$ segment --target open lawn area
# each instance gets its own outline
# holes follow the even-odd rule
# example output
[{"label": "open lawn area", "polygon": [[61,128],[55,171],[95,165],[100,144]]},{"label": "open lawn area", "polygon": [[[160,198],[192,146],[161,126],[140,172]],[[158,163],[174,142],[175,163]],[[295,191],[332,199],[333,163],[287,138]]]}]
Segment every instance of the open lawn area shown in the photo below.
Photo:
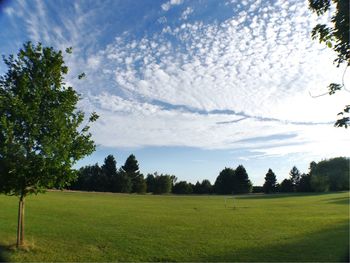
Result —
[{"label": "open lawn area", "polygon": [[16,242],[17,212],[18,198],[0,195],[0,243],[2,247],[1,258],[11,261],[327,261],[347,261],[349,253],[349,193],[307,194],[245,195],[225,200],[226,196],[163,196],[73,192],[49,192],[36,196],[31,196],[26,199],[25,223],[26,227],[26,239],[29,247],[29,251],[17,251],[7,248]]}]

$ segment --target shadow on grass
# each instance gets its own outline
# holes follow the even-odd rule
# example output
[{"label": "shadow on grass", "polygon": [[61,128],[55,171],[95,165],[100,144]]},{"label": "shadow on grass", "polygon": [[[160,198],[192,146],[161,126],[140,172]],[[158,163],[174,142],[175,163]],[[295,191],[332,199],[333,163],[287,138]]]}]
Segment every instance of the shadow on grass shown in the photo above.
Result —
[{"label": "shadow on grass", "polygon": [[228,262],[349,262],[349,222],[345,221],[344,223],[338,225],[333,228],[326,229],[313,233],[299,237],[296,237],[291,241],[286,238],[285,240],[281,240],[278,245],[268,246],[264,245],[264,240],[257,242],[258,246],[239,250],[231,250],[225,254],[211,254],[205,261]]},{"label": "shadow on grass", "polygon": [[7,262],[9,261],[7,256],[5,252],[7,249],[7,247],[0,245],[0,262]]},{"label": "shadow on grass", "polygon": [[296,197],[314,196],[325,195],[329,195],[341,193],[342,192],[309,192],[307,193],[281,193],[265,194],[261,193],[257,194],[250,194],[234,196],[235,198],[240,199],[273,199],[277,198]]}]

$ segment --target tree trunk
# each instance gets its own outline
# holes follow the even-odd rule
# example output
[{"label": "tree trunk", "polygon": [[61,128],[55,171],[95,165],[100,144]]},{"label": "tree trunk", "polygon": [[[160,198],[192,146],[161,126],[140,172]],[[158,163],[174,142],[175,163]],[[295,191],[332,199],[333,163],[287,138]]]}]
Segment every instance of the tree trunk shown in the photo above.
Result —
[{"label": "tree trunk", "polygon": [[24,245],[24,204],[25,204],[24,200],[24,196],[21,196],[19,202],[18,215],[18,219],[17,236],[17,243],[16,245],[18,249]]}]

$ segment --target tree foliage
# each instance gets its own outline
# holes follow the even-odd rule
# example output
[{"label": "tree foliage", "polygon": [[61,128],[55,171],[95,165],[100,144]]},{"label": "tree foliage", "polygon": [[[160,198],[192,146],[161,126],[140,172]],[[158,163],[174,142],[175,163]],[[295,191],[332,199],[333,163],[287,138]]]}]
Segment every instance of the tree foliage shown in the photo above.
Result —
[{"label": "tree foliage", "polygon": [[328,160],[324,160],[318,163],[313,167],[312,171],[311,184],[312,188],[316,191],[336,191],[349,190],[350,164],[349,166],[350,161],[349,158],[342,157],[333,158]]},{"label": "tree foliage", "polygon": [[220,172],[219,176],[218,176],[214,185],[215,192],[219,194],[232,194],[247,193],[251,192],[252,186],[252,185],[248,177],[248,175],[245,169],[242,165],[239,165],[235,170],[231,168],[226,168]]},{"label": "tree foliage", "polygon": [[[333,49],[336,53],[337,57],[334,61],[338,67],[342,64],[345,64],[347,68],[350,64],[350,58],[349,15],[349,0],[309,0],[309,8],[319,16],[325,15],[326,13],[334,11],[331,18],[331,25],[325,24],[317,24],[312,31],[312,39],[318,39],[320,42],[324,42],[328,47]],[[343,111],[338,114],[341,118],[336,121],[335,126],[348,128],[347,127],[350,123],[349,113],[350,109],[350,105],[346,105]],[[328,86],[330,95],[334,94],[338,90],[342,89],[344,87],[344,83],[340,84],[332,83]]]}]

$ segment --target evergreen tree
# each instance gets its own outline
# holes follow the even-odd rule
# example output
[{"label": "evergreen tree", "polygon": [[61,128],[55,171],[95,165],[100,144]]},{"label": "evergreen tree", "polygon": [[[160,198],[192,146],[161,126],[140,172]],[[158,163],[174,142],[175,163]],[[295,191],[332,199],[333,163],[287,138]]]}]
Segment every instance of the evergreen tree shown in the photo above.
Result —
[{"label": "evergreen tree", "polygon": [[104,163],[101,168],[103,173],[106,178],[106,183],[104,191],[113,191],[114,189],[115,180],[117,173],[116,161],[113,155],[109,155],[104,159]]},{"label": "evergreen tree", "polygon": [[296,190],[299,192],[312,192],[311,183],[311,176],[308,174],[302,174],[298,185]]},{"label": "evergreen tree", "polygon": [[298,169],[296,168],[298,167],[293,166],[293,167],[290,172],[289,175],[290,175],[290,179],[293,185],[294,190],[296,190],[296,189],[298,186],[301,176],[301,175]]},{"label": "evergreen tree", "polygon": [[147,192],[147,185],[143,175],[141,174],[140,174],[134,178],[133,183],[133,192],[142,194]]},{"label": "evergreen tree", "polygon": [[281,183],[279,189],[280,192],[293,192],[294,190],[292,181],[289,179],[284,179]]},{"label": "evergreen tree", "polygon": [[233,194],[235,181],[235,170],[226,167],[226,168],[221,171],[218,177],[217,177],[214,185],[215,193],[220,194]]},{"label": "evergreen tree", "polygon": [[160,174],[162,175],[157,175],[155,176],[154,185],[154,189],[153,194],[163,194],[170,193],[172,189],[173,183],[173,181],[170,175],[166,175]]},{"label": "evergreen tree", "polygon": [[235,172],[235,176],[234,193],[247,193],[251,192],[252,188],[252,184],[250,181],[247,173],[246,170],[243,165],[239,165],[236,169]]},{"label": "evergreen tree", "polygon": [[154,192],[155,180],[155,178],[153,174],[148,174],[146,178],[147,190],[147,192]]},{"label": "evergreen tree", "polygon": [[276,176],[272,170],[270,169],[269,169],[265,177],[265,182],[263,186],[263,189],[265,193],[269,193],[276,192],[276,182],[277,184]]},{"label": "evergreen tree", "polygon": [[133,154],[131,154],[127,159],[122,167],[122,168],[128,177],[130,178],[132,187],[132,192],[137,192],[136,185],[140,179],[138,178],[140,175],[138,162]]}]

